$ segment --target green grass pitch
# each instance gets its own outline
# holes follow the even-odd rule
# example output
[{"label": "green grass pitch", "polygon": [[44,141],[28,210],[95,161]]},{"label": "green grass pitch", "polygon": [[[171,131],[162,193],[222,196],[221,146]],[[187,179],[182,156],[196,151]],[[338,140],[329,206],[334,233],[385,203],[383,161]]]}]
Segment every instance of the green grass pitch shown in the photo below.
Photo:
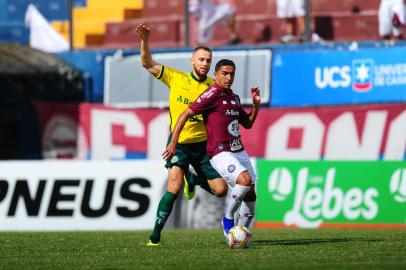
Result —
[{"label": "green grass pitch", "polygon": [[406,269],[406,230],[316,229],[312,230],[292,229],[253,229],[254,240],[252,248],[243,250],[234,250],[227,247],[221,229],[213,230],[173,230],[165,229],[163,235],[161,247],[145,247],[149,232],[144,231],[124,232],[34,232],[0,233],[0,269],[149,269],[208,269],[212,270],[221,269],[341,269]]}]

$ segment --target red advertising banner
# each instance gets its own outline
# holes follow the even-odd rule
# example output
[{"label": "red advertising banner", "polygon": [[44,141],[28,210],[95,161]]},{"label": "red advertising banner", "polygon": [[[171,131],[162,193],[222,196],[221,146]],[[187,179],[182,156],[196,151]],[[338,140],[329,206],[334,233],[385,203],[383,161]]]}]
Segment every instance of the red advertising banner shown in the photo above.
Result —
[{"label": "red advertising banner", "polygon": [[163,109],[120,109],[97,104],[56,104],[40,102],[35,104],[42,133],[43,154],[44,158],[90,159],[102,160],[109,159],[147,158],[160,158],[164,148],[169,134],[168,111]]},{"label": "red advertising banner", "polygon": [[[282,109],[262,108],[256,122],[251,130],[240,129],[245,147],[251,156],[277,160],[404,160],[406,149],[406,104],[377,105]],[[164,109],[123,109],[84,103],[79,105],[71,104],[63,104],[37,103],[36,105],[42,132],[44,158],[108,159],[147,158],[161,158],[169,132],[168,110]]]},{"label": "red advertising banner", "polygon": [[243,141],[250,155],[275,160],[375,160],[383,159],[388,160],[404,160],[406,148],[406,104],[398,105],[375,105],[353,106],[327,107],[287,109],[263,109],[258,116],[257,121],[251,130],[242,130]]},{"label": "red advertising banner", "polygon": [[80,147],[81,140],[78,138],[84,136],[83,132],[80,132],[79,117],[80,113],[79,110],[80,106],[78,104],[60,103],[50,103],[38,102],[34,104],[36,109],[38,121],[41,132],[42,154],[44,159],[71,159],[75,158],[80,159],[87,159],[87,153],[80,152],[80,149],[84,149],[84,147]]}]

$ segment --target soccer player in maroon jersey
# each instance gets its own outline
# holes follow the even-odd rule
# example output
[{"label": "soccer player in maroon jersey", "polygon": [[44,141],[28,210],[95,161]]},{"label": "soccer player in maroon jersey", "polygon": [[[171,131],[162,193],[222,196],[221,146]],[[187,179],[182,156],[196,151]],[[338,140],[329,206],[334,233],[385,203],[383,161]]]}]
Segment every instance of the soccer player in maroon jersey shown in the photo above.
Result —
[{"label": "soccer player in maroon jersey", "polygon": [[257,116],[261,101],[259,87],[251,88],[251,95],[253,103],[251,112],[247,114],[240,103],[240,99],[238,95],[234,94],[231,88],[235,74],[235,65],[233,61],[226,59],[222,59],[216,64],[215,71],[216,82],[200,95],[198,99],[191,104],[179,117],[177,122],[172,132],[172,139],[167,148],[163,154],[163,159],[168,159],[174,154],[180,133],[188,118],[196,114],[202,114],[208,136],[207,151],[211,164],[221,175],[230,187],[232,187],[231,196],[222,223],[225,236],[234,225],[234,214],[240,206],[238,225],[242,225],[248,227],[254,215],[256,198],[255,188],[256,176],[248,155],[242,143],[239,128],[239,124],[248,129],[251,128]]},{"label": "soccer player in maroon jersey", "polygon": [[[172,158],[167,160],[165,165],[168,169],[168,177],[167,190],[163,195],[159,203],[154,227],[150,236],[147,246],[153,247],[160,245],[161,232],[172,211],[183,181],[185,182],[184,189],[185,198],[189,200],[193,198],[195,193],[194,185],[198,184],[207,191],[219,197],[226,196],[228,188],[227,185],[220,175],[211,165],[209,158],[206,154],[206,144],[207,138],[202,116],[196,116],[188,120],[180,136],[176,151]],[[171,131],[174,126],[175,122],[182,112],[187,108],[191,101],[194,101],[209,86],[214,83],[214,79],[207,75],[211,67],[212,55],[212,51],[208,48],[203,46],[199,46],[193,51],[191,60],[192,66],[192,72],[182,72],[170,67],[156,62],[152,57],[149,45],[149,40],[150,30],[146,25],[140,24],[136,27],[136,31],[141,41],[140,46],[140,56],[143,67],[147,70],[157,79],[163,82],[169,89],[169,103],[170,125]],[[191,164],[200,176],[186,173]],[[186,174],[190,175],[185,178]]]}]

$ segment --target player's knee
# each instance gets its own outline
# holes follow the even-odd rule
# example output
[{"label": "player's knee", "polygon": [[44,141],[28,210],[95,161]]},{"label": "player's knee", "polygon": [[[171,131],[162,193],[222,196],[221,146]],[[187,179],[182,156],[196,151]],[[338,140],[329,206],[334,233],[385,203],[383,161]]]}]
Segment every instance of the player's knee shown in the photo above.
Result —
[{"label": "player's knee", "polygon": [[212,182],[216,184],[212,187],[211,188],[213,192],[216,197],[224,197],[226,196],[228,191],[228,187],[224,180],[220,178],[219,181]]},{"label": "player's knee", "polygon": [[218,187],[214,190],[213,191],[214,195],[217,197],[225,197],[227,195],[227,191],[228,191],[227,187]]},{"label": "player's knee", "polygon": [[251,186],[252,182],[252,178],[251,177],[247,171],[245,171],[241,173],[238,177],[236,181],[236,182],[238,185],[247,186]]}]

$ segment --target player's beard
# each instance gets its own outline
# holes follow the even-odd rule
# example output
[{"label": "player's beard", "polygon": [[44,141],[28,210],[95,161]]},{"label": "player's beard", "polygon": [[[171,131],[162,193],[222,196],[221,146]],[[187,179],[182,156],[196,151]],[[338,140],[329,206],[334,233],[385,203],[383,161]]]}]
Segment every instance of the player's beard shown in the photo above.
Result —
[{"label": "player's beard", "polygon": [[198,76],[200,80],[206,79],[209,69],[205,70],[206,71],[201,72],[199,68],[194,67],[193,70],[194,68],[194,73]]}]

